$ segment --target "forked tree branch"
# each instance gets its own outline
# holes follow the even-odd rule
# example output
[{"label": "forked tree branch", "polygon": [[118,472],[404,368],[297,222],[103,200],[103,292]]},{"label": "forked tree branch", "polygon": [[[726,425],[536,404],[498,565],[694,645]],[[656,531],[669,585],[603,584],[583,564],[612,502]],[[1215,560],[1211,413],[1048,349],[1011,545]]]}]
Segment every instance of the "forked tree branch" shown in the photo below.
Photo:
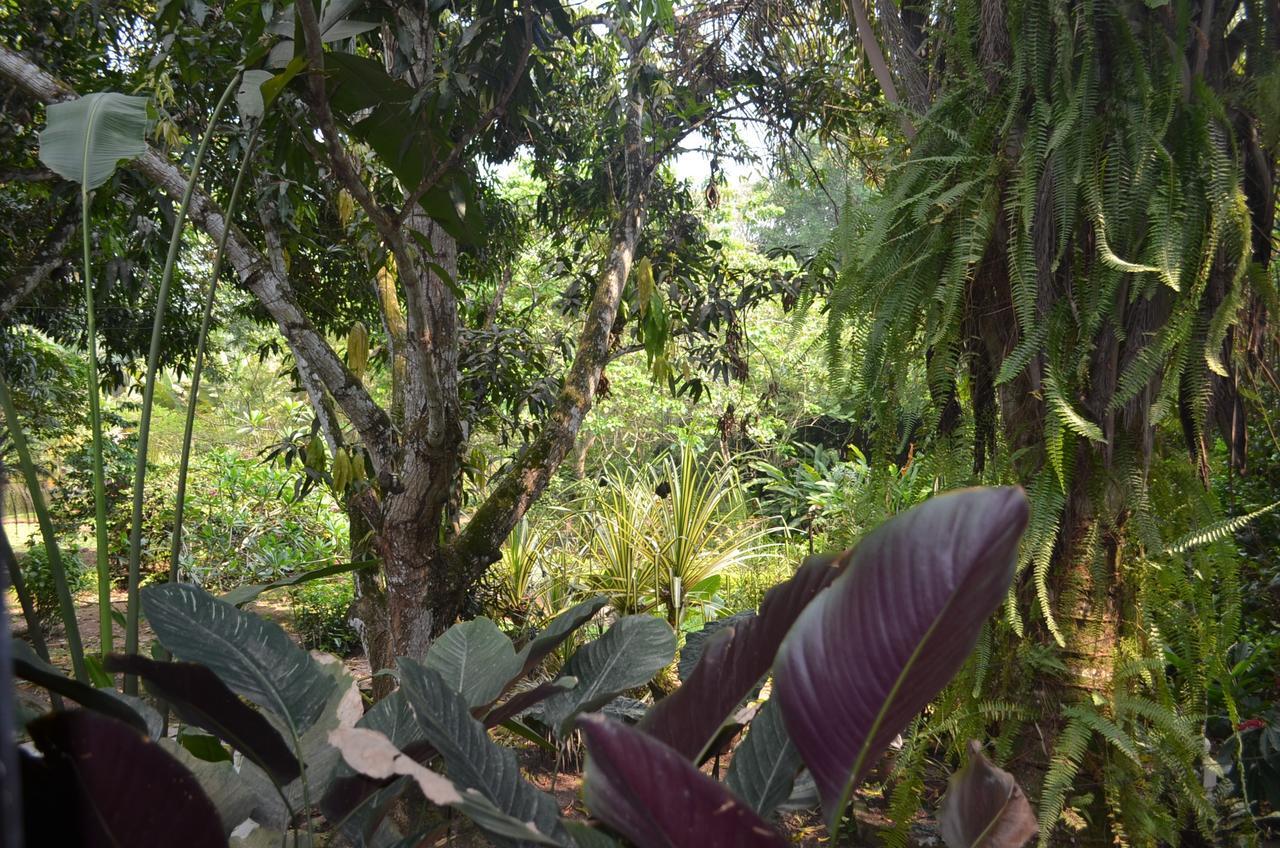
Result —
[{"label": "forked tree branch", "polygon": [[[265,255],[240,231],[232,225],[227,237],[225,255],[244,287],[254,294],[280,329],[297,356],[305,357],[362,438],[377,469],[389,467],[395,455],[395,435],[388,416],[376,403],[304,314],[286,277],[274,270]],[[76,92],[6,45],[0,45],[0,77],[35,99],[47,104],[78,98]],[[170,197],[180,199],[189,179],[185,173],[148,145],[146,152],[129,166]],[[223,212],[199,185],[193,192],[188,217],[217,243],[228,226]]]}]

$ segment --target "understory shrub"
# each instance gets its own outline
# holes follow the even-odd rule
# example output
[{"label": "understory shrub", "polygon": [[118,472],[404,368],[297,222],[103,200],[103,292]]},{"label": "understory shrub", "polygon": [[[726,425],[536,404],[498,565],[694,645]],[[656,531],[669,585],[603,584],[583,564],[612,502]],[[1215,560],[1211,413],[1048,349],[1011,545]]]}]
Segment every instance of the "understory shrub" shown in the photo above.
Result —
[{"label": "understory shrub", "polygon": [[348,610],[354,599],[354,588],[350,577],[344,576],[305,583],[289,591],[291,622],[298,637],[304,647],[346,656],[359,646],[359,637],[348,622]]},{"label": "understory shrub", "polygon": [[[43,624],[53,622],[59,614],[59,603],[56,586],[50,568],[48,551],[43,543],[29,545],[21,565],[21,572],[27,588],[31,595],[39,618]],[[94,583],[92,570],[71,546],[66,546],[63,550],[62,560],[70,591],[74,594],[92,587]]]},{"label": "understory shrub", "polygon": [[[155,585],[142,592],[142,606],[157,640],[179,663],[115,654],[104,661],[107,672],[137,675],[171,706],[186,736],[201,727],[199,746],[159,738],[159,718],[144,701],[119,699],[62,677],[19,646],[16,672],[88,708],[48,714],[27,724],[39,758],[24,750],[24,787],[50,799],[90,792],[98,815],[84,824],[99,842],[128,845],[145,807],[150,844],[223,845],[232,831],[256,833],[253,844],[287,844],[315,805],[345,845],[421,844],[466,819],[498,844],[539,844],[574,848],[625,843],[638,846],[784,848],[790,842],[771,821],[779,806],[818,794],[833,845],[852,794],[891,742],[958,672],[1012,584],[1027,502],[1017,489],[987,489],[939,497],[867,534],[858,547],[838,556],[813,556],[767,594],[758,610],[710,626],[682,649],[680,687],[652,705],[626,697],[674,662],[677,636],[663,616],[609,612],[604,594],[581,601],[517,643],[485,617],[449,627],[422,655],[396,660],[398,688],[365,712],[355,682],[338,661],[300,649],[280,627],[188,584]],[[975,741],[936,813],[949,847],[1020,848],[1036,831],[1035,815],[1011,775],[990,764]],[[557,800],[524,778],[515,753],[489,732],[501,727],[551,749],[581,731],[588,753],[583,796],[592,821],[562,816]],[[68,823],[59,816],[27,816],[28,844],[58,844]],[[581,644],[552,678],[542,664],[575,631]],[[699,765],[729,749],[733,754],[724,782],[701,771]],[[135,765],[136,783],[121,791],[120,758]],[[69,758],[77,770],[52,767]],[[584,636],[597,619],[600,636]]]}]

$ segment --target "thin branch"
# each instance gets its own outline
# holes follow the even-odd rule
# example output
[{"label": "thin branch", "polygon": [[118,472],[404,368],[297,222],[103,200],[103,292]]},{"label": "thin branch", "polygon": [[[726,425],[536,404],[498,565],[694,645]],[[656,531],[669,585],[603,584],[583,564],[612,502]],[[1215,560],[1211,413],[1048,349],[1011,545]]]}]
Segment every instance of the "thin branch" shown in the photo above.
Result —
[{"label": "thin branch", "polygon": [[533,18],[528,0],[522,0],[521,4],[524,24],[524,46],[508,83],[492,107],[454,145],[447,157],[409,193],[402,209],[394,219],[401,224],[409,218],[418,202],[427,192],[437,185],[442,178],[457,165],[466,147],[505,112],[526,71],[533,44]]},{"label": "thin branch", "polygon": [[[385,467],[394,460],[395,438],[389,419],[306,317],[286,277],[276,272],[262,252],[235,227],[231,227],[227,237],[226,257],[245,288],[252,292],[271,316],[295,352],[308,359],[364,442],[377,469]],[[7,46],[0,45],[0,76],[28,95],[48,104],[79,97],[74,91]],[[188,180],[187,175],[149,146],[130,166],[171,198],[181,197]],[[228,226],[224,213],[205,191],[197,187],[192,196],[188,217],[217,243]]]},{"label": "thin branch", "polygon": [[[888,102],[895,107],[902,108],[902,103],[894,83],[892,75],[871,25],[863,0],[844,0],[854,19],[859,38],[873,72]],[[916,128],[906,113],[900,112],[899,116],[902,129],[908,141],[914,141],[916,134]]]},{"label": "thin branch", "polygon": [[0,292],[0,320],[10,313],[27,297],[50,277],[54,271],[65,264],[64,254],[77,231],[77,217],[71,213],[72,207],[68,206],[60,215],[53,231],[41,246],[33,260],[7,280]]}]

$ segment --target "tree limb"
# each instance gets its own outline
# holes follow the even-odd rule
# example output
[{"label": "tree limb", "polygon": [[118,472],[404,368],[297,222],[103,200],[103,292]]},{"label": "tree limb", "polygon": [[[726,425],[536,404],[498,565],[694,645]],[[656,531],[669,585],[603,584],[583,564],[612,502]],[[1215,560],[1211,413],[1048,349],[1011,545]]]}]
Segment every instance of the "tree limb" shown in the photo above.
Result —
[{"label": "tree limb", "polygon": [[0,290],[0,319],[5,318],[28,296],[51,276],[53,272],[66,263],[63,255],[77,232],[77,218],[71,213],[72,207],[68,206],[60,216],[53,231],[43,243],[33,260],[8,279]]},{"label": "tree limb", "polygon": [[[888,102],[895,107],[902,108],[902,102],[897,91],[892,75],[870,22],[864,0],[846,0],[846,4],[854,20],[861,44],[874,74]],[[915,125],[905,113],[900,113],[899,117],[902,130],[908,141],[914,141],[916,134]]]},{"label": "tree limb", "polygon": [[541,430],[501,477],[454,542],[454,548],[471,571],[463,585],[482,575],[489,564],[497,559],[502,542],[538,496],[574,444],[583,419],[591,407],[602,371],[609,359],[613,326],[643,226],[645,198],[653,170],[645,161],[641,131],[644,104],[638,92],[631,91],[625,150],[627,180],[625,205],[612,229],[610,254],[604,263],[573,359],[558,398]]},{"label": "tree limb", "polygon": [[[307,359],[363,440],[377,469],[388,467],[394,458],[395,438],[389,419],[306,317],[286,277],[273,270],[268,259],[233,225],[227,237],[225,255],[244,287],[254,294],[275,321],[296,355]],[[28,95],[47,103],[73,99],[79,95],[27,59],[4,45],[0,45],[0,76]],[[187,183],[187,175],[148,145],[147,151],[130,166],[172,198],[181,197]],[[207,193],[197,186],[192,196],[188,217],[216,242],[228,226],[225,216]]]}]

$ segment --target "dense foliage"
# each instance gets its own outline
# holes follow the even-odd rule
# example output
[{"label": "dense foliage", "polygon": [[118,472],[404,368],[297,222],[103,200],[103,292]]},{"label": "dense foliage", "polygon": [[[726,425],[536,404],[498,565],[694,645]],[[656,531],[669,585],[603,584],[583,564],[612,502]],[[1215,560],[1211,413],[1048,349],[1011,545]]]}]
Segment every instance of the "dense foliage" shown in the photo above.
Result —
[{"label": "dense foliage", "polygon": [[559,0],[0,2],[0,567],[11,623],[0,649],[16,697],[0,699],[1,775],[0,842],[35,844],[398,846],[477,838],[500,844],[683,846],[808,843],[965,846],[1251,844],[1280,833],[1280,423],[1275,422],[1280,9],[1272,0],[825,0],[819,3],[698,0],[563,4]]}]

